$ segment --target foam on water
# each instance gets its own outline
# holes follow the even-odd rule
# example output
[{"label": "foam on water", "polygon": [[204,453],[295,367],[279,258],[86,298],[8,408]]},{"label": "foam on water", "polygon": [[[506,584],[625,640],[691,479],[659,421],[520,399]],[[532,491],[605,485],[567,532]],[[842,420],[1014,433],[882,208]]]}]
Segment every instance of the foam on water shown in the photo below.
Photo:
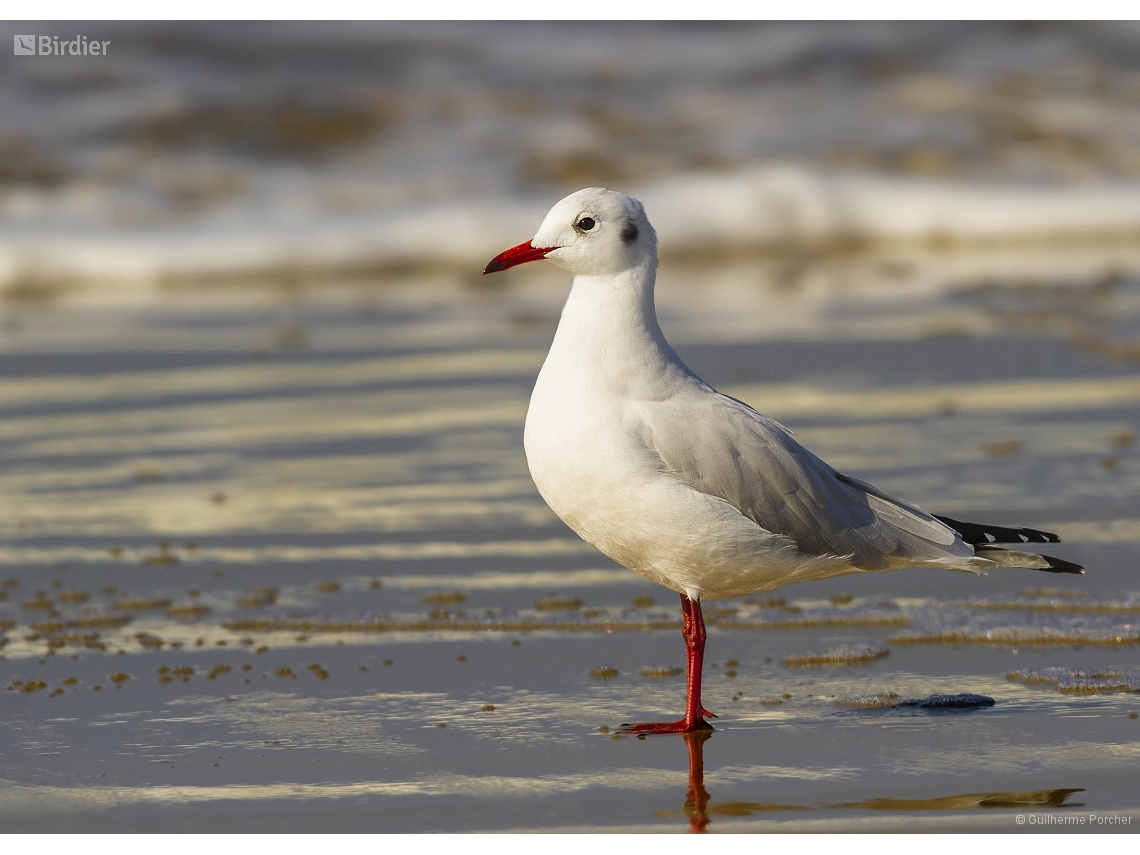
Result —
[{"label": "foam on water", "polygon": [[1067,694],[1089,694],[1119,692],[1140,692],[1140,670],[1115,668],[1086,669],[1058,666],[1045,668],[1011,672],[1006,675],[1009,680],[1023,683],[1027,685],[1051,685],[1059,692]]},{"label": "foam on water", "polygon": [[807,653],[785,657],[781,660],[783,664],[793,667],[831,666],[838,665],[843,666],[860,665],[886,658],[890,653],[889,648],[873,645],[844,645],[827,650]]}]

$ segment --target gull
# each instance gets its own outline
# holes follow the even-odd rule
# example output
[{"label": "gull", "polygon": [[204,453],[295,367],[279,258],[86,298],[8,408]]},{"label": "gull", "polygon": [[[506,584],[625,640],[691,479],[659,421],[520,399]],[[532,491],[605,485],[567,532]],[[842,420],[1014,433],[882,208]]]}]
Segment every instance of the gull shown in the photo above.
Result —
[{"label": "gull", "polygon": [[701,701],[701,675],[706,635],[700,604],[848,574],[927,567],[983,574],[993,565],[1082,574],[1082,567],[1060,559],[999,548],[996,543],[1058,543],[1055,533],[975,524],[937,516],[836,470],[797,442],[791,431],[743,402],[717,392],[684,364],[662,334],[654,306],[658,240],[640,202],[617,191],[590,187],[566,197],[553,207],[532,240],[498,254],[485,268],[485,275],[544,258],[575,277],[549,352],[536,381],[525,421],[524,448],[532,477],[545,502],[578,535],[618,563],[680,594],[687,665],[686,715],[678,721],[623,726],[628,733],[690,733],[711,728]]}]

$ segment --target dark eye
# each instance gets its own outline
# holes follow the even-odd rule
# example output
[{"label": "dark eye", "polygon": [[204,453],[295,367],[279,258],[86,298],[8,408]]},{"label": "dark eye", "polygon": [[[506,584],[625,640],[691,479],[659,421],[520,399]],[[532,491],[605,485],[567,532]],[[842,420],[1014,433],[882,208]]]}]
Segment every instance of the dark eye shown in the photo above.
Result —
[{"label": "dark eye", "polygon": [[582,231],[590,231],[595,225],[595,220],[589,217],[584,217],[577,222],[576,227],[577,228]]}]

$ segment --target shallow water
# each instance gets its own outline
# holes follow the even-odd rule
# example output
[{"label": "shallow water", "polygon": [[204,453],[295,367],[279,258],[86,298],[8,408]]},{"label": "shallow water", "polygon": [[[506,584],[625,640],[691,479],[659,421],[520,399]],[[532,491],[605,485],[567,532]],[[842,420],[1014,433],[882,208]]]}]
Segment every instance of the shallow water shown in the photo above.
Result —
[{"label": "shallow water", "polygon": [[[1135,574],[1140,550],[1140,366],[1129,358],[1140,289],[1127,264],[1084,258],[1022,290],[943,279],[924,289],[883,282],[878,259],[814,269],[795,287],[763,265],[710,273],[663,269],[660,299],[664,329],[699,374],[793,427],[802,441],[836,466],[942,514],[1058,530],[1065,542],[1047,551],[1089,567],[1085,577],[997,569],[987,578],[925,570],[838,579],[710,605],[706,705],[720,716],[708,739],[615,737],[620,723],[680,714],[684,692],[677,598],[601,557],[553,517],[531,485],[520,443],[525,406],[568,283],[536,270],[485,289],[445,279],[305,290],[75,292],[54,302],[5,305],[0,351],[0,638],[0,826],[6,830],[457,831],[494,830],[1133,830],[1140,817],[1134,772],[1140,749],[1140,585]],[[933,709],[898,702],[957,692],[993,697],[993,707]],[[916,261],[919,270],[986,268],[985,258]],[[1118,279],[1108,291],[1093,273],[1112,263]],[[1049,818],[1093,815],[1092,825],[1058,825]]]}]

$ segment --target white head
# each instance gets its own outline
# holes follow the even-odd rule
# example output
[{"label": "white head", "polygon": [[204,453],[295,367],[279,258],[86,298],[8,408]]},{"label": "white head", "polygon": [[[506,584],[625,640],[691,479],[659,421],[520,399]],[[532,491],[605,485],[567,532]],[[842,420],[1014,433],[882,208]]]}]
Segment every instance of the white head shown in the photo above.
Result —
[{"label": "white head", "polygon": [[484,273],[492,273],[530,261],[546,258],[562,269],[577,275],[602,275],[618,273],[646,264],[656,265],[656,235],[646,216],[641,202],[621,193],[601,188],[586,188],[566,197],[553,207],[532,240],[502,253],[489,263]]}]

